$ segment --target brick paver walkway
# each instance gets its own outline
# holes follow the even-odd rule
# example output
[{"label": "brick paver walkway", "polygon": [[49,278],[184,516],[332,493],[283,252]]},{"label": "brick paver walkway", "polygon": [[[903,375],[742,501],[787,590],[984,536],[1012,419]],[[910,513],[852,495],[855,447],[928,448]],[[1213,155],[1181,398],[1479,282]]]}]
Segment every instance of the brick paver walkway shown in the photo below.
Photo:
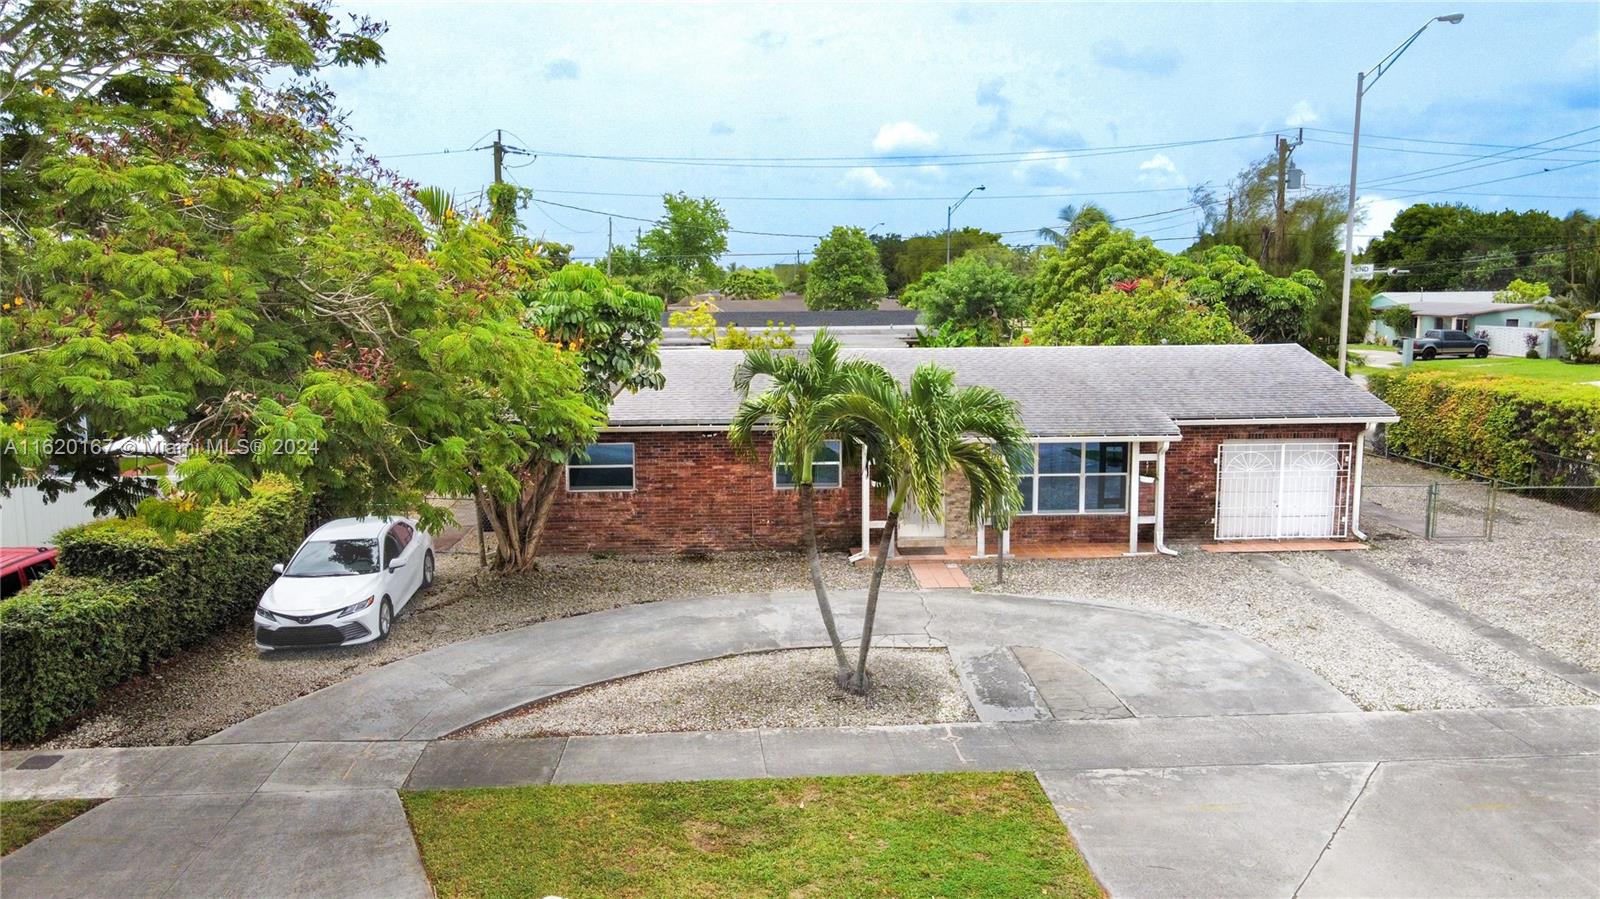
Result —
[{"label": "brick paver walkway", "polygon": [[920,589],[970,589],[972,585],[958,564],[928,560],[913,560],[909,566]]}]

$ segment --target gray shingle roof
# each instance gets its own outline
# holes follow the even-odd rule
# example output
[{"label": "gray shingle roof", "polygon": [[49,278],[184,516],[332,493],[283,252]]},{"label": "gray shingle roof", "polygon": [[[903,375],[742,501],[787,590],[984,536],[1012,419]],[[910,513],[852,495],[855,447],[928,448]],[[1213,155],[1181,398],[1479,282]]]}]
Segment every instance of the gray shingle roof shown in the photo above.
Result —
[{"label": "gray shingle roof", "polygon": [[[1394,410],[1296,344],[1259,345],[845,349],[846,355],[874,360],[903,380],[921,363],[934,362],[956,371],[957,384],[992,386],[1020,402],[1024,425],[1036,436],[1178,436],[1177,422],[1210,420],[1315,419],[1393,420]],[[611,427],[722,427],[728,424],[739,400],[730,384],[742,353],[687,347],[662,352],[665,389],[622,395],[612,404]]]}]

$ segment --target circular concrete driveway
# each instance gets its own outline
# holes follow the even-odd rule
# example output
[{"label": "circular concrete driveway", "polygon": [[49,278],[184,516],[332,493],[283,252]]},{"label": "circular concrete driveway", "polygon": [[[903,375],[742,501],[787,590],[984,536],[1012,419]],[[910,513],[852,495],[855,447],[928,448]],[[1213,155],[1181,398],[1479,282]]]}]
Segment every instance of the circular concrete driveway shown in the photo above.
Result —
[{"label": "circular concrete driveway", "polygon": [[[666,667],[743,652],[826,645],[811,592],[711,596],[643,604],[545,622],[432,650],[331,686],[241,722],[203,741],[211,743],[434,739],[491,716],[573,688]],[[1353,711],[1353,704],[1326,682],[1298,664],[1232,631],[1152,613],[1072,601],[952,591],[884,593],[880,600],[875,641],[948,645],[981,717],[1003,719],[1022,669],[995,662],[1011,656],[1007,646],[1038,647],[1082,667],[1139,717],[1194,716]],[[846,633],[858,629],[865,594],[857,590],[834,597],[838,617]]]}]

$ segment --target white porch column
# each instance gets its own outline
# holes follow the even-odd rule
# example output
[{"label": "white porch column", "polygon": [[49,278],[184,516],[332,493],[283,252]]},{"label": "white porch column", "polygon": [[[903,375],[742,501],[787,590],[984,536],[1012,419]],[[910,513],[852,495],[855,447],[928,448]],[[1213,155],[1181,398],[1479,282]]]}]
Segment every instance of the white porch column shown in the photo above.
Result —
[{"label": "white porch column", "polygon": [[1131,441],[1130,445],[1128,478],[1130,495],[1128,500],[1129,522],[1129,537],[1128,554],[1133,555],[1138,553],[1138,538],[1141,485],[1139,476],[1141,457],[1141,441]]},{"label": "white porch column", "polygon": [[1166,484],[1166,459],[1171,441],[1162,441],[1159,446],[1157,454],[1157,468],[1154,510],[1154,529],[1153,534],[1154,546],[1157,552],[1169,555],[1176,555],[1175,551],[1168,548],[1164,541],[1164,500]]},{"label": "white porch column", "polygon": [[860,463],[861,475],[861,551],[862,557],[870,556],[871,544],[871,518],[870,513],[871,495],[870,465],[865,454],[865,446],[858,441],[863,450]]}]

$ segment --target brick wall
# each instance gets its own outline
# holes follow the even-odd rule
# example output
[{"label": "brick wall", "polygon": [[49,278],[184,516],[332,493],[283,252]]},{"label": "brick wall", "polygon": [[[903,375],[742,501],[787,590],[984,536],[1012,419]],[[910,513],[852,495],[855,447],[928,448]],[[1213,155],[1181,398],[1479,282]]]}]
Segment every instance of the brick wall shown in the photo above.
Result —
[{"label": "brick wall", "polygon": [[[630,492],[568,492],[562,484],[540,547],[543,552],[566,553],[600,550],[647,554],[707,550],[796,549],[804,547],[797,490],[774,488],[769,439],[758,438],[756,460],[736,455],[722,430],[700,432],[670,432],[602,435],[602,441],[635,443],[635,489]],[[845,465],[841,488],[816,490],[819,542],[828,549],[847,550],[859,542],[859,468]]]},{"label": "brick wall", "polygon": [[[559,493],[543,539],[542,550],[555,553],[603,550],[640,553],[672,553],[697,550],[796,549],[803,547],[797,491],[773,488],[769,440],[759,439],[756,460],[736,456],[722,431],[604,435],[605,442],[634,442],[636,450],[635,491]],[[1167,456],[1166,531],[1169,539],[1212,539],[1216,496],[1215,456],[1222,440],[1324,439],[1353,442],[1361,438],[1362,425],[1277,425],[1269,426],[1191,426],[1184,429],[1182,440],[1173,444]],[[1012,546],[1082,541],[1126,544],[1128,532],[1127,514],[1070,516],[1019,516],[1012,525]],[[850,550],[859,543],[860,469],[846,465],[840,489],[817,490],[817,523],[821,545],[832,550]],[[973,539],[972,529],[966,524],[966,489],[962,484],[951,495],[946,511],[948,539]],[[1152,487],[1141,490],[1140,509],[1148,515],[1153,509]],[[1150,527],[1145,526],[1140,539],[1149,539]],[[877,517],[882,517],[881,501],[875,501]],[[1143,452],[1154,453],[1155,444],[1146,444]]]},{"label": "brick wall", "polygon": [[1318,439],[1353,443],[1361,438],[1363,425],[1323,424],[1317,425],[1228,426],[1187,426],[1182,429],[1183,439],[1171,445],[1167,457],[1167,483],[1165,513],[1166,536],[1170,539],[1213,539],[1216,503],[1216,459],[1219,444],[1227,440],[1271,440]]}]

